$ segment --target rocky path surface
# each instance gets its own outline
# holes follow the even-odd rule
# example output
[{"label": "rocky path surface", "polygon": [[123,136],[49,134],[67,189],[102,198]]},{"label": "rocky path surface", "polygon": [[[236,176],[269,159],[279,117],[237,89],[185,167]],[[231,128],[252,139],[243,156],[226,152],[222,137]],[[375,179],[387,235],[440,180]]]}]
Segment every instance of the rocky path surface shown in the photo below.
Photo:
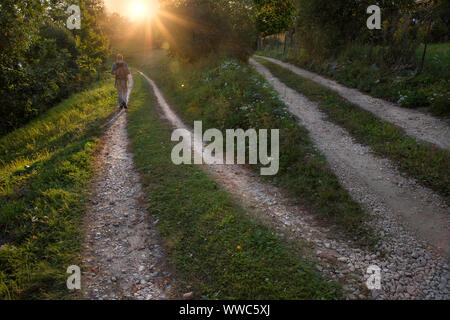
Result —
[{"label": "rocky path surface", "polygon": [[388,213],[403,222],[421,238],[431,243],[444,255],[450,256],[450,218],[449,209],[441,199],[430,190],[419,185],[411,179],[406,178],[399,174],[394,165],[387,160],[376,157],[370,152],[370,148],[361,145],[355,142],[344,129],[326,120],[326,116],[320,112],[316,103],[312,102],[302,95],[286,86],[271,74],[269,70],[260,64],[252,60],[254,66],[276,89],[292,113],[298,118],[300,122],[309,132],[314,142],[322,153],[324,154],[343,184],[357,200],[370,207],[372,211]]},{"label": "rocky path surface", "polygon": [[438,119],[432,116],[416,110],[402,108],[384,100],[375,98],[362,93],[356,89],[348,88],[332,80],[327,79],[319,75],[273,58],[262,56],[255,56],[262,58],[279,65],[303,77],[314,81],[335,91],[344,98],[353,103],[374,114],[381,119],[396,125],[404,130],[409,135],[432,143],[444,149],[450,150],[450,126],[448,121]]},{"label": "rocky path surface", "polygon": [[[252,171],[240,165],[204,165],[205,169],[251,213],[252,217],[272,226],[292,239],[301,239],[312,245],[311,257],[319,262],[319,269],[331,278],[344,283],[344,287],[348,299],[364,299],[368,298],[387,299],[449,299],[450,271],[447,259],[440,256],[435,250],[425,243],[416,239],[395,219],[383,211],[371,210],[374,217],[374,226],[383,238],[378,246],[385,254],[369,252],[355,246],[348,241],[337,238],[330,230],[319,225],[315,218],[304,208],[291,205],[289,200],[282,191],[272,185],[261,182],[261,178]],[[144,75],[152,87],[165,118],[169,120],[174,128],[188,129],[167,103],[161,92],[153,81]],[[382,289],[370,292],[366,289],[367,268],[372,265],[378,265],[382,271]],[[367,195],[368,208],[376,200]],[[195,152],[201,152],[197,143]]]},{"label": "rocky path surface", "polygon": [[150,217],[143,205],[145,200],[138,174],[134,167],[132,153],[128,152],[129,141],[127,135],[127,116],[125,111],[118,111],[110,121],[102,139],[102,147],[97,160],[96,169],[96,178],[93,184],[93,194],[90,207],[85,218],[86,239],[84,249],[82,288],[85,298],[97,300],[133,299],[144,300],[167,299],[171,288],[171,275],[165,259],[165,254],[156,230],[157,221]]}]

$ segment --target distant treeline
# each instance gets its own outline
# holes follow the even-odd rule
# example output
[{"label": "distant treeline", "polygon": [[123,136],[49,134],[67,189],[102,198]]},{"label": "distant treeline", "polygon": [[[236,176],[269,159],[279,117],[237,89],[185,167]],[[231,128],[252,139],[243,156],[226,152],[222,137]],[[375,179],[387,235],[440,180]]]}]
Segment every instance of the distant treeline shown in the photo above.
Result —
[{"label": "distant treeline", "polygon": [[[261,39],[285,32],[290,43],[296,43],[305,54],[320,60],[337,55],[349,45],[357,44],[383,48],[381,53],[386,64],[410,66],[417,63],[415,53],[419,45],[423,43],[448,40],[449,30],[450,0],[425,0],[421,1],[411,0],[342,0],[338,1],[320,0],[244,0],[237,1],[218,0],[166,0],[162,2],[167,13],[160,18],[166,29],[162,34],[170,44],[171,52],[189,60],[197,60],[214,52],[230,54],[244,60],[257,48],[261,48]],[[366,22],[368,18],[367,8],[372,5],[378,5],[382,10],[381,20],[382,30],[369,30]]]},{"label": "distant treeline", "polygon": [[[48,109],[71,93],[78,91],[94,80],[99,78],[104,68],[104,64],[109,55],[107,41],[100,29],[98,20],[103,16],[103,2],[99,0],[52,0],[48,1],[32,0],[2,0],[0,6],[0,136],[27,122]],[[78,5],[81,12],[81,29],[68,30],[67,21],[71,14],[67,12],[67,8],[73,4]]]}]

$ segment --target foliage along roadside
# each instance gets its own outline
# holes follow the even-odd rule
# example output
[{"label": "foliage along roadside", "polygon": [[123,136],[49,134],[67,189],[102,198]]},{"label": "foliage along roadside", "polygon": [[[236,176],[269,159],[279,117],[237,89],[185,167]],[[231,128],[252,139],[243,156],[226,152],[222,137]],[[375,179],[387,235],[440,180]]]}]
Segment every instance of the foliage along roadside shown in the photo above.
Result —
[{"label": "foliage along roadside", "polygon": [[184,63],[166,56],[165,52],[159,51],[140,58],[142,69],[150,74],[164,93],[168,100],[189,126],[196,120],[202,120],[204,129],[215,128],[223,131],[230,128],[237,129],[280,129],[280,170],[278,175],[269,178],[271,182],[276,183],[281,186],[298,202],[310,209],[331,226],[336,226],[349,237],[365,245],[373,245],[376,240],[371,230],[366,224],[368,217],[364,211],[341,185],[325,159],[316,149],[304,128],[299,126],[295,118],[291,115],[274,90],[257,72],[248,66],[232,59],[214,57],[194,65]]},{"label": "foliage along roadside", "polygon": [[102,33],[98,23],[103,12],[98,0],[79,0],[82,19],[81,29],[69,30],[66,24],[69,16],[65,10],[74,3],[65,0],[51,1],[30,0],[26,1],[8,0],[2,0],[0,14],[2,25],[0,36],[0,94],[0,136],[24,124],[48,110],[56,104],[74,93],[88,87],[91,83],[104,77],[105,63],[109,53],[106,39]]},{"label": "foliage along roadside", "polygon": [[[408,108],[427,108],[433,115],[445,118],[450,118],[450,43],[433,44],[428,46],[424,67],[421,73],[416,75],[414,71],[397,69],[389,66],[383,66],[383,56],[389,53],[382,47],[373,47],[366,45],[359,45],[355,44],[347,46],[335,59],[326,59],[318,60],[310,56],[305,52],[297,52],[295,48],[284,55],[280,49],[268,48],[257,53],[291,63],[333,79],[346,86],[357,88],[375,97],[382,98]],[[423,45],[416,52],[417,60],[422,53]]]}]

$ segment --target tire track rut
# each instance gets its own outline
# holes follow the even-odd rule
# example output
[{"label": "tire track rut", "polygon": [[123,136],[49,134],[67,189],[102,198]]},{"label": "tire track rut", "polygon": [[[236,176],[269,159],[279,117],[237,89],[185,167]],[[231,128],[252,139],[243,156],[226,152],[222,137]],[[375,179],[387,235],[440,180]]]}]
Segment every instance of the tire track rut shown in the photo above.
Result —
[{"label": "tire track rut", "polygon": [[127,133],[127,115],[125,111],[118,111],[110,121],[102,138],[102,146],[97,159],[91,204],[84,221],[86,233],[85,238],[83,266],[82,290],[85,298],[97,300],[118,300],[123,299],[154,300],[165,299],[169,297],[172,286],[172,276],[165,258],[165,253],[156,229],[158,221],[151,217],[145,208],[145,198],[140,181],[140,177],[134,167],[133,156],[128,150],[129,144]]},{"label": "tire track rut", "polygon": [[[419,298],[436,299],[448,299],[450,274],[447,260],[442,258],[431,248],[425,243],[416,240],[398,224],[396,220],[381,214],[377,216],[383,223],[376,225],[377,229],[382,232],[385,239],[380,242],[380,249],[387,253],[384,257],[380,254],[366,251],[354,246],[348,241],[336,238],[328,229],[321,226],[316,220],[305,208],[291,205],[291,201],[285,196],[281,190],[269,184],[261,182],[261,178],[249,169],[238,165],[204,165],[204,167],[221,185],[226,190],[236,198],[252,217],[272,226],[292,239],[300,239],[312,245],[313,249],[309,256],[319,262],[319,270],[334,280],[342,282],[348,299],[365,299],[369,298],[384,299],[415,299]],[[163,114],[174,127],[188,129],[173,111],[156,85],[150,78],[141,73],[151,86],[157,98]],[[383,286],[382,290],[370,292],[365,288],[365,282],[368,276],[366,272],[369,265],[377,265],[382,268]],[[194,151],[199,152],[199,142],[194,142]]]}]

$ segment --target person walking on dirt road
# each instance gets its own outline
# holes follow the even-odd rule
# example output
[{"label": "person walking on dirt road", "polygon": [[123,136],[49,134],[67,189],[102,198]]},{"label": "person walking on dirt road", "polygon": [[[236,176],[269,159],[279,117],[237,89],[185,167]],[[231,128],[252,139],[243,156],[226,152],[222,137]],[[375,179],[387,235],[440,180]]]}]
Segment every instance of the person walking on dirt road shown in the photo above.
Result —
[{"label": "person walking on dirt road", "polygon": [[118,98],[120,109],[128,109],[128,76],[130,72],[127,65],[124,61],[123,55],[117,53],[116,60],[113,66],[111,72],[112,75],[115,75],[115,85],[118,92]]}]

